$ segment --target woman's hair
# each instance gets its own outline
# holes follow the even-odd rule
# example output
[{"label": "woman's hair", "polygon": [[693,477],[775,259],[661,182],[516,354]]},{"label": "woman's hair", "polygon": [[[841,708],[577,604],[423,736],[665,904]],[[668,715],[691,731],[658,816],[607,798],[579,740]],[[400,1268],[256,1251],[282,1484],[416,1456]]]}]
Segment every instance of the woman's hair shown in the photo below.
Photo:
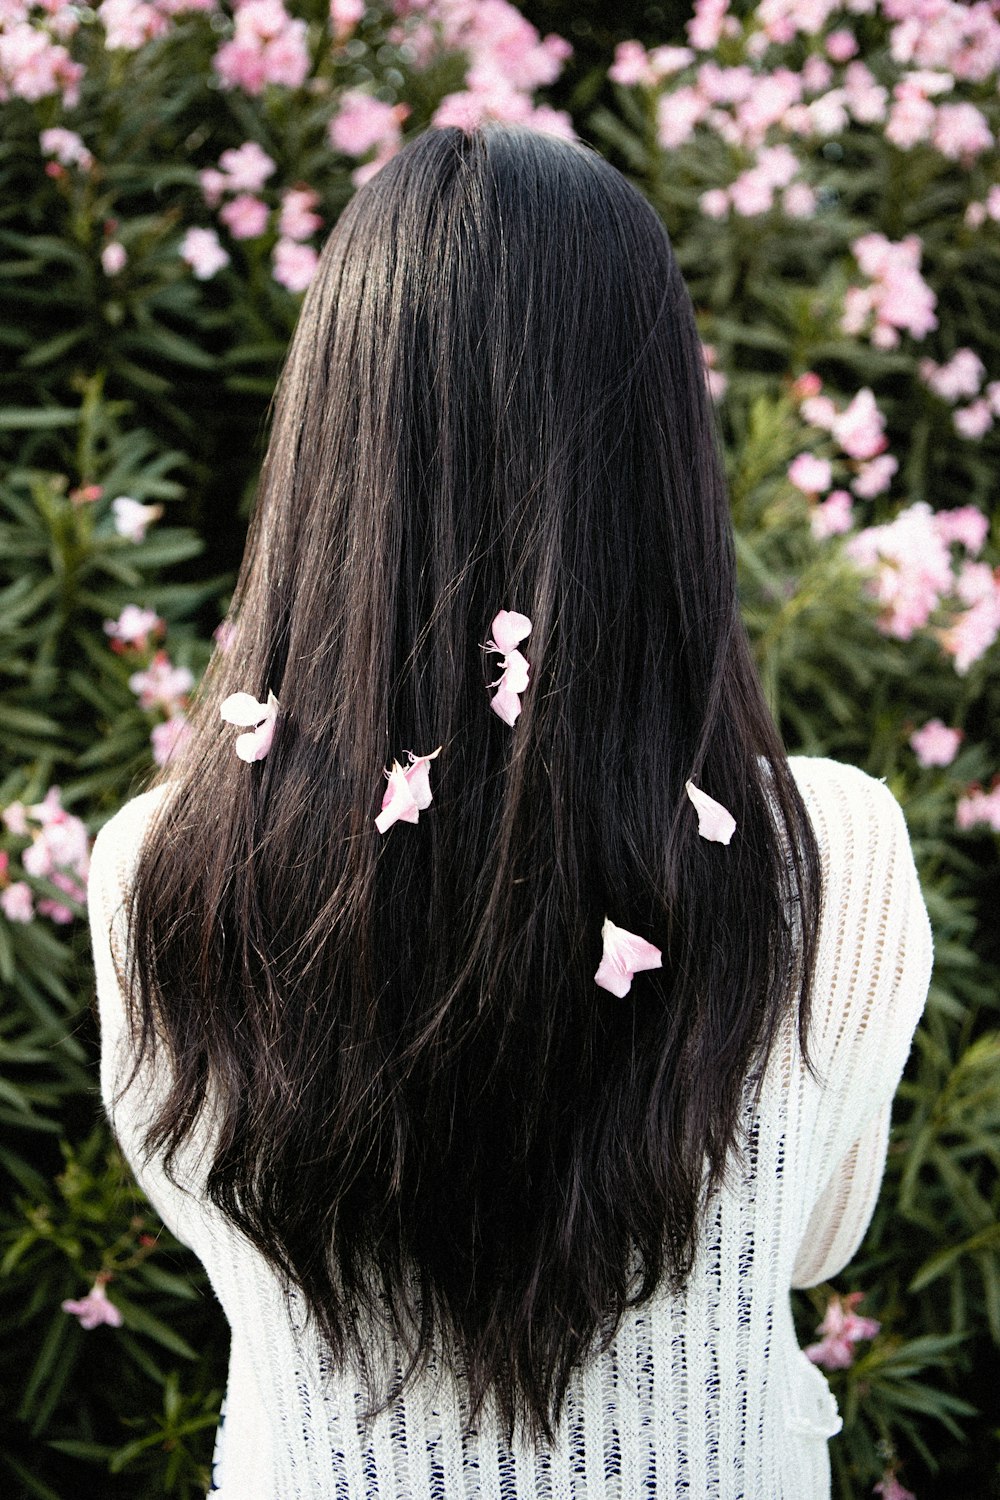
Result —
[{"label": "woman's hair", "polygon": [[[409,1363],[369,1396],[376,1410],[439,1348],[465,1377],[471,1421],[489,1399],[505,1424],[552,1436],[573,1367],[611,1338],[625,1310],[689,1276],[708,1200],[742,1139],[763,1062],[790,1012],[804,1042],[820,890],[816,843],[760,688],[738,612],[728,499],[692,307],[661,222],[625,179],[591,150],[519,129],[431,130],[400,151],[350,202],[326,245],[287,358],[233,611],[233,645],[216,655],[193,712],[191,742],[165,774],[171,793],[145,844],[131,896],[128,977],[141,1057],[165,1049],[172,1084],[145,1143],[171,1167],[200,1116],[213,1122],[208,1196],[304,1299],[335,1359],[373,1370],[372,1329],[400,1338]],[[482,647],[500,608],[529,615],[531,679],[513,728],[489,710],[496,659]],[[392,759],[435,748],[432,807],[381,835],[374,826]],[[594,985],[604,917],[662,949],[662,969],[640,974],[623,1000]],[[218,706],[235,690],[281,703],[274,743],[265,760],[242,764]],[[699,837],[688,779],[731,809],[738,827],[730,847]]]}]

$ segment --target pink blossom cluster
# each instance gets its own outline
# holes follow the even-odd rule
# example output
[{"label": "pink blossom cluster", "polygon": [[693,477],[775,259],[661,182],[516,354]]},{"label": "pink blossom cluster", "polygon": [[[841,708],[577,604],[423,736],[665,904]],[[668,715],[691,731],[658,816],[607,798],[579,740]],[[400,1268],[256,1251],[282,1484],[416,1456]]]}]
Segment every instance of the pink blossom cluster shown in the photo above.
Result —
[{"label": "pink blossom cluster", "polygon": [[1000,780],[987,792],[978,787],[974,787],[958,800],[956,807],[956,824],[959,829],[966,831],[981,825],[986,825],[996,833],[1000,833]]},{"label": "pink blossom cluster", "polygon": [[79,101],[80,87],[85,71],[83,65],[73,59],[64,43],[73,36],[79,24],[79,13],[69,5],[45,6],[32,5],[29,0],[6,0],[0,10],[0,104],[13,96],[32,103],[57,94],[66,108],[73,108]]},{"label": "pink blossom cluster", "polygon": [[402,142],[402,126],[409,113],[409,107],[400,103],[391,104],[359,89],[347,90],[341,97],[337,112],[328,124],[328,138],[332,148],[347,156],[362,157],[374,150],[374,158],[355,170],[351,177],[356,185],[361,185],[377,172],[398,150]]},{"label": "pink blossom cluster", "polygon": [[103,0],[96,10],[105,30],[106,45],[109,50],[137,51],[147,43],[162,36],[168,31],[171,18],[182,13],[212,11],[216,9],[216,0]]},{"label": "pink blossom cluster", "polygon": [[187,697],[194,685],[193,675],[187,667],[174,666],[165,650],[159,649],[147,667],[131,675],[128,680],[130,689],[137,695],[141,707],[146,710],[162,710],[169,715],[182,711],[186,705]]},{"label": "pink blossom cluster", "polygon": [[[816,195],[808,182],[794,181],[802,165],[789,145],[780,144],[762,149],[757,153],[754,165],[744,170],[728,187],[707,190],[699,200],[702,211],[709,217],[722,218],[732,209],[738,215],[748,217],[766,213],[773,207],[777,193],[781,191],[781,208],[787,216],[796,218],[807,217],[815,211]],[[660,102],[660,122],[670,114],[662,106],[675,96],[666,96]],[[668,145],[660,128],[660,144]]]},{"label": "pink blossom cluster", "polygon": [[468,60],[464,88],[443,97],[431,121],[435,125],[471,129],[489,119],[519,124],[568,139],[576,138],[569,115],[534,101],[534,92],[556,80],[572,48],[562,37],[553,34],[543,37],[509,0],[430,0],[418,7],[405,0],[396,0],[395,9],[402,19],[396,34],[417,66],[424,66],[442,51],[463,53]]},{"label": "pink blossom cluster", "polygon": [[982,82],[1000,67],[1000,19],[991,5],[979,2],[970,4],[965,0],[881,0],[882,13],[893,23],[890,35],[890,47],[893,59],[898,65],[947,70],[964,81]]},{"label": "pink blossom cluster", "polygon": [[833,1293],[830,1297],[824,1317],[817,1330],[824,1337],[818,1342],[807,1346],[804,1352],[811,1361],[831,1370],[848,1368],[855,1358],[854,1345],[861,1340],[869,1340],[875,1337],[881,1326],[877,1320],[860,1316],[855,1310],[863,1297],[863,1293],[855,1292],[843,1297]]},{"label": "pink blossom cluster", "polygon": [[64,167],[78,166],[82,171],[87,172],[92,168],[94,161],[93,156],[78,133],[63,127],[56,126],[43,131],[40,135],[40,146],[43,154],[53,158]]},{"label": "pink blossom cluster", "polygon": [[[129,676],[128,683],[145,711],[161,713],[165,716],[151,727],[150,738],[154,762],[160,767],[188,740],[191,730],[185,711],[189,694],[194,686],[193,675],[188,668],[173,665],[166,650],[157,649],[147,665]],[[153,640],[162,636],[162,621],[151,611],[127,605],[118,620],[105,622],[105,630],[111,638],[112,648],[120,652],[148,650]]]},{"label": "pink blossom cluster", "polygon": [[[927,625],[933,613],[946,601],[952,605],[951,623],[939,631],[939,643],[963,676],[1000,635],[1000,578],[988,565],[970,560],[984,545],[989,523],[985,515],[972,505],[934,514],[926,503],[919,502],[900,512],[892,522],[862,530],[847,545],[847,553],[857,565],[875,574],[868,587],[882,609],[880,628],[888,635],[905,640]],[[950,545],[958,544],[970,555],[953,565]]]},{"label": "pink blossom cluster", "polygon": [[937,327],[936,295],[919,273],[923,242],[914,233],[898,242],[892,242],[880,233],[872,232],[855,239],[851,248],[862,274],[870,279],[867,287],[851,286],[845,295],[841,330],[853,336],[867,331],[876,347],[890,349],[899,346],[901,330],[918,340]]},{"label": "pink blossom cluster", "polygon": [[[257,142],[250,141],[222,153],[217,167],[205,169],[198,175],[207,206],[218,209],[219,218],[234,240],[257,239],[267,232],[271,223],[271,208],[260,194],[277,165]],[[283,190],[278,217],[278,239],[271,254],[274,279],[293,292],[303,291],[310,283],[319,258],[313,246],[302,243],[322,227],[322,218],[315,212],[319,194],[304,184]],[[199,277],[211,275],[230,260],[213,230],[200,231],[193,242],[187,237],[180,251]]]},{"label": "pink blossom cluster", "polygon": [[270,84],[293,88],[301,88],[311,68],[306,21],[290,17],[281,0],[237,0],[232,38],[223,43],[213,58],[213,66],[226,88],[239,88],[250,95],[258,95]]},{"label": "pink blossom cluster", "polygon": [[971,348],[965,347],[957,350],[950,360],[942,365],[929,358],[922,359],[919,366],[919,375],[933,392],[951,405],[964,398],[970,401],[969,405],[956,409],[952,417],[956,430],[966,439],[979,439],[989,431],[995,419],[1000,417],[1000,381],[989,382],[980,395],[986,368],[979,357]]},{"label": "pink blossom cluster", "polygon": [[[90,849],[87,831],[83,822],[62,807],[60,788],[51,786],[41,803],[25,806],[16,800],[3,810],[2,820],[8,831],[18,838],[29,838],[30,842],[19,855],[21,864],[27,876],[47,881],[76,903],[85,902]],[[38,899],[33,911],[33,892],[25,880],[6,884],[10,858],[5,856],[0,874],[0,907],[9,921],[27,923],[37,913],[60,925],[73,922],[76,912],[60,900],[49,897]]]},{"label": "pink blossom cluster", "polygon": [[885,137],[900,149],[907,150],[920,143],[929,143],[945,157],[968,166],[980,155],[994,146],[995,141],[987,119],[977,107],[968,101],[946,102],[935,106],[933,97],[951,92],[956,82],[950,73],[927,71],[906,72],[893,88],[893,98],[885,128]]},{"label": "pink blossom cluster", "polygon": [[827,494],[833,482],[833,468],[830,460],[808,453],[799,454],[789,467],[788,479],[805,493],[813,498],[826,495],[812,510],[810,520],[814,536],[820,540],[849,531],[853,523],[852,491],[857,498],[870,499],[887,490],[898,467],[898,459],[886,452],[885,419],[870,388],[863,386],[842,409],[830,396],[822,393],[822,382],[813,372],[808,372],[795,383],[794,393],[800,400],[800,414],[811,425],[829,433],[854,470],[849,489],[839,488]]},{"label": "pink blossom cluster", "polygon": [[974,229],[978,229],[989,219],[994,222],[1000,222],[1000,184],[995,183],[989,188],[985,200],[971,200],[967,206],[964,217],[964,221],[967,226]]}]

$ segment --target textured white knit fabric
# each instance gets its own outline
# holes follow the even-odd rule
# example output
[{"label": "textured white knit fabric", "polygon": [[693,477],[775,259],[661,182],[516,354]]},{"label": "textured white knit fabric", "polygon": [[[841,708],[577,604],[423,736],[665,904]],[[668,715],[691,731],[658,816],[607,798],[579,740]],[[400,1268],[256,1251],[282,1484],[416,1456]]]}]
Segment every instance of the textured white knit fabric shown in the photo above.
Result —
[{"label": "textured white knit fabric", "polygon": [[[788,1288],[826,1280],[850,1261],[870,1219],[884,1167],[890,1107],[926,995],[931,961],[930,932],[900,808],[884,786],[854,769],[825,760],[793,758],[792,767],[813,821],[822,855],[825,898],[815,983],[812,1051],[819,1079],[805,1069],[790,1018],[767,1067],[759,1108],[749,1120],[749,1147],[710,1212],[693,1274],[682,1297],[660,1296],[627,1316],[609,1349],[577,1370],[554,1446],[508,1445],[487,1417],[467,1432],[458,1384],[435,1364],[387,1411],[366,1426],[353,1372],[333,1370],[304,1324],[300,1301],[287,1299],[263,1260],[197,1191],[201,1167],[193,1150],[184,1157],[191,1193],[178,1190],[154,1167],[142,1167],[138,1144],[159,1080],[143,1076],[111,1113],[119,1141],[163,1219],[202,1259],[232,1328],[230,1375],[214,1480],[223,1500],[628,1500],[821,1500],[830,1493],[827,1440],[841,1425],[827,1382],[796,1345]],[[102,1090],[108,1109],[130,1053],[111,947],[124,947],[118,911],[140,840],[162,793],[152,792],[134,799],[100,832],[93,855],[90,898],[103,1041]]]}]

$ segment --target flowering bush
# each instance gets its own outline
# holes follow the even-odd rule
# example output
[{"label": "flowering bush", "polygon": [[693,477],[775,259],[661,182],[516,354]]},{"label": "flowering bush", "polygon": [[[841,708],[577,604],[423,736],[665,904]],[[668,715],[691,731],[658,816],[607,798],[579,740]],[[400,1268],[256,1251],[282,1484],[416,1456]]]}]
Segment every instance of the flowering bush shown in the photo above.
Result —
[{"label": "flowering bush", "polygon": [[[832,1449],[840,1496],[971,1493],[998,1458],[988,1419],[977,1416],[1000,1341],[996,1147],[1000,1099],[994,900],[1000,815],[999,588],[992,502],[1000,433],[1000,18],[987,0],[697,1],[685,32],[649,47],[627,39],[608,60],[611,103],[572,120],[538,93],[556,82],[570,49],[504,0],[103,0],[0,3],[1,280],[0,445],[0,648],[5,736],[0,775],[0,974],[10,998],[0,1021],[3,1201],[0,1300],[12,1331],[0,1355],[0,1466],[19,1494],[102,1493],[193,1496],[204,1491],[224,1369],[225,1331],[199,1276],[128,1185],[95,1115],[83,905],[90,833],[184,737],[186,700],[207,662],[240,545],[267,401],[320,245],[352,191],[425,125],[499,118],[593,139],[640,184],[667,222],[698,311],[730,476],[746,615],[767,690],[791,748],[845,757],[886,778],[905,806],[935,927],[937,963],[930,1004],[897,1106],[886,1193],[845,1286],[797,1297],[801,1342],[830,1375],[845,1421]],[[241,739],[266,741],[268,705],[257,705]]]}]

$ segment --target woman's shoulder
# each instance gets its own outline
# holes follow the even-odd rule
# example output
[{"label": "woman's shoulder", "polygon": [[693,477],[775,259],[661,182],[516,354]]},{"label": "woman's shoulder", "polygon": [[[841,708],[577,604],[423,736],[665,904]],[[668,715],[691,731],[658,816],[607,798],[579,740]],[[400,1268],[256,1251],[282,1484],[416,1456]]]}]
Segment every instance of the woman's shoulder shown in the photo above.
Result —
[{"label": "woman's shoulder", "polygon": [[165,804],[172,783],[163,782],[131,798],[101,826],[92,847],[88,885],[91,892],[124,888],[137,858],[146,834],[158,812]]},{"label": "woman's shoulder", "polygon": [[909,838],[902,808],[886,783],[849,764],[822,757],[790,756],[789,766],[805,804],[825,863],[832,867],[862,861],[869,865],[876,850],[889,859],[901,849],[909,850]]}]

